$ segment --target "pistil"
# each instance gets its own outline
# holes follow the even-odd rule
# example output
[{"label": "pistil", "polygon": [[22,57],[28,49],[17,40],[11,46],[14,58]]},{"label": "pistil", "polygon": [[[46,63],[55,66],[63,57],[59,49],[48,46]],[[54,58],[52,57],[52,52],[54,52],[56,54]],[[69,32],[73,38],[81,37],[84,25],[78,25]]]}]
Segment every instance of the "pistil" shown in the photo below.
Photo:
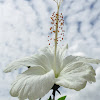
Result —
[{"label": "pistil", "polygon": [[[56,57],[57,49],[57,45],[58,33],[58,29],[59,19],[58,21],[59,17],[59,6],[57,2],[57,12],[56,17],[57,17],[56,21],[56,25],[55,38],[55,46],[54,59],[55,72],[57,74],[56,68],[57,70],[56,61]],[[56,77],[57,77],[57,76],[56,75]]]},{"label": "pistil", "polygon": [[63,0],[54,0],[57,4],[57,13],[54,12],[52,15],[52,17],[50,17],[52,21],[52,23],[51,21],[52,27],[50,27],[51,34],[55,33],[54,34],[54,38],[51,38],[49,35],[48,38],[49,45],[52,45],[52,42],[51,42],[53,39],[54,47],[54,64],[53,68],[55,73],[55,77],[57,77],[59,73],[58,69],[56,68],[59,66],[56,66],[57,60],[56,62],[57,54],[57,46],[59,42],[63,41],[64,33],[63,27],[64,23],[62,12],[61,14],[59,14],[59,10],[61,3]]}]

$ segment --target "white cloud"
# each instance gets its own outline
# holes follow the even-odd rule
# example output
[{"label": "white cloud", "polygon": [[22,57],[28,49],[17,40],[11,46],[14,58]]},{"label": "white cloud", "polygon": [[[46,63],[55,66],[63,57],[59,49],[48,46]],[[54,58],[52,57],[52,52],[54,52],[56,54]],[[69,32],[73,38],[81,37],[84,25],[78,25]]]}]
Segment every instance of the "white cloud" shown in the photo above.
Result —
[{"label": "white cloud", "polygon": [[[2,3],[0,0],[0,61],[1,59],[0,66],[0,86],[0,98],[3,100],[18,100],[14,98],[13,98],[9,95],[10,85],[20,70],[8,74],[4,74],[2,71],[8,63],[18,58],[31,55],[35,53],[41,47],[48,45],[48,41],[47,43],[48,38],[47,37],[49,33],[50,21],[50,17],[52,13],[52,12],[56,11],[56,5],[53,1],[53,0],[8,0],[2,0]],[[61,44],[65,44],[68,43],[69,45],[69,54],[87,56],[87,57],[100,58],[99,53],[100,55],[100,10],[99,12],[100,6],[100,1],[94,0],[64,0],[63,4],[62,5],[61,10],[66,18],[65,21],[65,25],[64,27],[66,31],[65,33],[64,42]],[[60,90],[64,93],[62,95],[68,94],[67,95],[67,99],[70,100],[83,100],[81,99],[90,100],[99,99],[100,97],[99,93],[100,87],[100,76],[99,71],[100,73],[100,69],[99,66],[96,70],[97,76],[96,75],[97,81],[97,82],[91,85],[89,83],[87,86],[83,91],[77,92],[73,90],[66,89],[62,89]]]}]

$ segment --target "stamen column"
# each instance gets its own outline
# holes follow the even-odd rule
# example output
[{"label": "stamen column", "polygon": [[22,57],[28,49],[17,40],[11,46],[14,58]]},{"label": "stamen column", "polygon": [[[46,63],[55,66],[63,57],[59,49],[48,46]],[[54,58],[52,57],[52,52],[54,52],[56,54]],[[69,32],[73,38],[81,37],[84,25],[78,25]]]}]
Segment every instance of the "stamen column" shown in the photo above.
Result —
[{"label": "stamen column", "polygon": [[56,17],[57,17],[56,21],[56,25],[55,38],[55,46],[54,59],[54,63],[55,69],[55,73],[57,73],[56,70],[56,58],[57,46],[58,33],[58,29],[59,19],[58,21],[59,17],[59,5],[57,3],[57,12]]}]

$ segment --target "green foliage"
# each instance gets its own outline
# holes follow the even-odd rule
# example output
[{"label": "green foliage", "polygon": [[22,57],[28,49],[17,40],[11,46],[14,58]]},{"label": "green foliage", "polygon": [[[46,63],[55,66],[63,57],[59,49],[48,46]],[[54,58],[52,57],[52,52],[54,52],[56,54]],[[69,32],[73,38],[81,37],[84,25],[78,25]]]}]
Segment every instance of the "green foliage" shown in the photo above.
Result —
[{"label": "green foliage", "polygon": [[[66,96],[62,96],[64,97],[61,97],[57,100],[65,100],[66,98]],[[53,100],[51,97],[51,95],[48,100]]]},{"label": "green foliage", "polygon": [[66,96],[62,96],[64,97],[61,97],[57,100],[65,100],[66,98]]}]

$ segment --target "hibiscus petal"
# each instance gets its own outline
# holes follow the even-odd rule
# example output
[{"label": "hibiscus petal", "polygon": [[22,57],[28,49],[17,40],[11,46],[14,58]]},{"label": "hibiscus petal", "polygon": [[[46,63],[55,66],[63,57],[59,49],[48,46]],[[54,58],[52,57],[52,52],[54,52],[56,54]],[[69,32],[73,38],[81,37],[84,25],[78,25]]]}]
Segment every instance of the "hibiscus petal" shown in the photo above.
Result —
[{"label": "hibiscus petal", "polygon": [[100,62],[100,60],[98,59],[88,58],[77,56],[77,58],[76,59],[80,61],[86,62],[86,63],[99,64]]},{"label": "hibiscus petal", "polygon": [[68,44],[64,45],[60,50],[57,50],[60,52],[60,56],[64,57],[68,49]]},{"label": "hibiscus petal", "polygon": [[[53,70],[54,64],[54,53],[53,49],[55,49],[50,47],[46,47],[41,49],[40,50],[42,56],[43,54],[46,58],[46,63],[48,62],[49,67],[51,71],[51,67]],[[41,57],[41,59],[42,59],[42,58]],[[46,65],[47,64],[45,64],[45,65]]]},{"label": "hibiscus petal", "polygon": [[52,70],[47,73],[46,73],[44,69],[39,67],[32,67],[26,71],[18,76],[16,80],[13,82],[12,87],[10,93],[13,97],[17,97],[17,96],[21,99],[23,100],[27,98],[29,98],[29,100],[37,100],[35,99],[40,98],[42,97],[47,93],[48,93],[50,89],[51,89],[54,84],[54,76],[55,78],[54,73],[54,71]]},{"label": "hibiscus petal", "polygon": [[[60,71],[61,64],[63,59],[62,58],[61,52],[62,54],[61,49],[59,46],[58,49],[56,56],[56,66],[54,64],[54,46],[53,48],[51,47],[46,47],[42,49],[41,50],[42,55],[45,55],[46,57],[46,61],[47,63],[47,59],[48,59],[48,63],[50,67],[49,68],[52,68],[54,71],[56,67],[56,74],[58,74]],[[64,46],[64,48],[65,48],[65,47]],[[63,49],[63,51],[64,51],[64,50]],[[50,70],[51,70],[52,69],[50,69]],[[46,63],[45,63],[45,64],[46,64]]]},{"label": "hibiscus petal", "polygon": [[87,58],[78,56],[74,56],[70,55],[71,56],[67,56],[63,61],[62,68],[63,68],[72,63],[77,62],[82,62],[95,64],[99,64],[100,62],[100,60],[98,59]]},{"label": "hibiscus petal", "polygon": [[[30,67],[36,66],[40,66],[46,69],[46,71],[50,71],[52,67],[51,64],[53,64],[49,61],[51,61],[51,58],[49,58],[44,54],[37,54],[39,55],[35,55],[33,56],[27,57],[17,60],[13,62],[6,66],[8,67],[4,70],[5,73],[6,71],[6,73],[16,69],[20,68],[24,66],[32,66]],[[50,55],[50,54],[49,53],[49,55]]]},{"label": "hibiscus petal", "polygon": [[12,62],[5,67],[7,68],[3,71],[5,72],[6,72],[6,73],[19,68],[23,66],[33,66],[34,64],[33,59],[34,57],[32,55],[31,57],[27,57],[20,59],[17,60]]},{"label": "hibiscus petal", "polygon": [[95,72],[91,65],[90,65],[86,63],[81,62],[78,62],[71,64],[64,68],[61,72],[59,76],[56,80],[56,84],[59,84],[57,85],[63,86],[67,88],[74,89],[78,91],[84,88],[85,87],[87,82],[91,82],[89,83],[95,82]]}]

